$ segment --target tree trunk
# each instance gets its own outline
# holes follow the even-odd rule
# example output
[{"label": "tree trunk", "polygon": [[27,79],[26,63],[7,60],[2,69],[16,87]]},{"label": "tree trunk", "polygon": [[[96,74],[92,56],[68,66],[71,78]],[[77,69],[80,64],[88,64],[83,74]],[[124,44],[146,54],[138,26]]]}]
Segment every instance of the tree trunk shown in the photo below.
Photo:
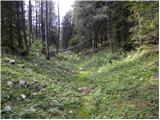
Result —
[{"label": "tree trunk", "polygon": [[41,35],[43,48],[42,49],[42,53],[46,52],[45,51],[45,33],[44,26],[44,22],[43,9],[43,1],[41,0]]},{"label": "tree trunk", "polygon": [[13,32],[12,19],[13,18],[12,13],[12,7],[11,7],[10,20],[10,33],[9,37],[10,39],[9,44],[10,48],[13,48],[13,33],[11,32]]},{"label": "tree trunk", "polygon": [[19,18],[20,20],[19,15],[20,17],[20,12],[19,5],[20,7],[19,2],[17,2],[17,34],[18,44],[18,48],[22,49],[23,48],[22,41],[21,29],[20,24],[21,26],[20,22]]},{"label": "tree trunk", "polygon": [[50,4],[48,10],[49,8],[48,12],[49,11],[48,15],[49,13],[48,20],[49,18],[48,23],[49,21],[48,26],[48,32],[49,30],[48,35],[49,46],[51,42],[51,24],[52,26],[51,19],[51,14],[52,10],[51,12],[51,7]]},{"label": "tree trunk", "polygon": [[94,44],[95,46],[95,35],[94,30],[94,26],[93,24],[93,28],[92,39],[92,46],[93,50],[95,48]]},{"label": "tree trunk", "polygon": [[110,49],[112,54],[113,54],[113,50],[112,41],[111,31],[111,27],[110,20],[108,22],[108,27],[109,33],[107,38],[109,41]]},{"label": "tree trunk", "polygon": [[141,14],[137,13],[138,19],[138,35],[139,43],[140,47],[142,43],[141,39],[141,35],[140,31],[141,21],[140,15]]},{"label": "tree trunk", "polygon": [[38,28],[39,26],[38,30],[39,28],[38,35],[40,40],[41,36],[41,24],[39,20],[39,24]]},{"label": "tree trunk", "polygon": [[[95,37],[94,24],[94,20],[93,18],[92,25],[92,33],[93,31],[92,36],[92,47],[94,50],[95,46]],[[94,2],[93,4],[93,17],[95,13],[94,6]]]},{"label": "tree trunk", "polygon": [[58,1],[58,7],[57,5],[58,11],[58,33],[57,46],[57,52],[56,50],[57,54],[59,50],[59,46],[60,36],[60,19],[59,6],[59,0]]},{"label": "tree trunk", "polygon": [[23,1],[21,1],[21,5],[22,13],[22,17],[23,31],[23,36],[25,44],[26,49],[26,53],[28,56],[29,52],[29,46],[27,40],[26,32],[25,19],[25,13],[23,3]]},{"label": "tree trunk", "polygon": [[49,60],[50,60],[49,50],[48,37],[48,1],[46,1],[46,13],[45,26],[45,34],[46,48],[46,56],[47,54],[46,59]]},{"label": "tree trunk", "polygon": [[100,49],[102,46],[102,41],[103,39],[101,34],[100,39],[100,45],[101,43]]},{"label": "tree trunk", "polygon": [[38,37],[38,33],[37,30],[38,32],[37,24],[38,20],[37,22],[37,8],[36,10],[36,38]]},{"label": "tree trunk", "polygon": [[29,45],[31,45],[32,37],[32,13],[31,0],[29,0]]}]

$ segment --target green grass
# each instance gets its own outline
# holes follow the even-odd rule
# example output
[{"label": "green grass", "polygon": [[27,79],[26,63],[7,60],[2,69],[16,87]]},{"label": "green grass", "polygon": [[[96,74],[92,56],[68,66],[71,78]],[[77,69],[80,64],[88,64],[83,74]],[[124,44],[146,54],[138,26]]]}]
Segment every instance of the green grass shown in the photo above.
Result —
[{"label": "green grass", "polygon": [[[56,56],[49,61],[45,60],[45,56],[40,51],[41,45],[36,41],[29,56],[25,59],[18,56],[3,53],[1,59],[1,74],[2,78],[1,85],[2,90],[1,94],[1,107],[2,109],[9,104],[12,108],[11,112],[2,112],[1,117],[4,118],[71,118],[135,118],[158,118],[158,80],[157,76],[158,72],[158,51],[157,46],[143,46],[135,51],[126,55],[119,54],[119,60],[114,60],[112,65],[108,62],[111,57],[111,53],[106,49],[92,55],[84,56],[83,55],[79,56],[76,54],[70,52],[64,53],[60,53],[57,58]],[[83,87],[92,88],[92,92],[86,95],[80,93],[79,88]],[[27,80],[29,84],[28,88],[19,87],[18,84],[19,80]],[[13,65],[8,63],[9,59],[14,59],[17,63]],[[6,82],[11,80],[14,84],[13,87],[9,87]],[[21,94],[25,94],[27,99],[22,99]],[[37,96],[32,94],[37,93]],[[22,67],[24,64],[25,68]]]}]

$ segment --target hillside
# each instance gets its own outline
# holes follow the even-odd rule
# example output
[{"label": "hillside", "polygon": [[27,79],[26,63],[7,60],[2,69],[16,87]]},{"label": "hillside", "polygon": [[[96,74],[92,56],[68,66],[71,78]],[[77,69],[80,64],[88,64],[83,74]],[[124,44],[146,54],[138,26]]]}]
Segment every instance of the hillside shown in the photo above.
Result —
[{"label": "hillside", "polygon": [[[158,46],[153,45],[147,46],[142,46],[134,51],[125,54],[117,53],[118,59],[112,61],[112,65],[109,61],[111,54],[108,49],[105,49],[96,53],[84,56],[85,55],[80,55],[70,52],[60,53],[55,59],[54,57],[49,61],[46,60],[44,56],[40,51],[42,47],[39,42],[35,42],[33,46],[33,50],[27,58],[23,58],[12,54],[3,53],[1,57],[2,62],[1,63],[2,87],[1,98],[2,118],[52,118],[125,118],[158,118],[158,50]],[[6,106],[12,108],[7,111],[3,111]],[[15,64],[8,63],[13,59],[15,60]],[[19,83],[25,81],[25,85]]]}]

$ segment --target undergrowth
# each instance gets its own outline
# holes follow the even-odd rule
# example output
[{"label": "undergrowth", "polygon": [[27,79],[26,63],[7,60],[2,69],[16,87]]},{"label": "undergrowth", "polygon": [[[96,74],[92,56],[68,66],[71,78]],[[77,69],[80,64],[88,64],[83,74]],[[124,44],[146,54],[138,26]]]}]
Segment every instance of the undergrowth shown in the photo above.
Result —
[{"label": "undergrowth", "polygon": [[[2,112],[1,118],[73,118],[143,118],[158,118],[158,51],[157,46],[142,46],[135,51],[126,55],[118,54],[119,59],[113,61],[113,64],[109,63],[109,60],[112,56],[110,52],[106,49],[89,56],[78,55],[71,52],[59,53],[58,57],[54,57],[49,61],[46,60],[44,55],[40,53],[41,47],[39,42],[35,42],[32,51],[28,57],[24,58],[14,55],[3,53],[1,57],[1,86],[2,90],[1,95],[1,109],[7,106],[11,106],[11,112]],[[79,89],[84,87],[89,88],[93,91],[88,94],[82,94]],[[19,87],[19,80],[26,80],[30,84],[26,87]],[[16,62],[15,66],[9,63],[9,59],[14,59]],[[13,82],[13,86],[11,87],[7,85],[8,80]],[[23,93],[27,97],[25,98],[20,97]]]}]

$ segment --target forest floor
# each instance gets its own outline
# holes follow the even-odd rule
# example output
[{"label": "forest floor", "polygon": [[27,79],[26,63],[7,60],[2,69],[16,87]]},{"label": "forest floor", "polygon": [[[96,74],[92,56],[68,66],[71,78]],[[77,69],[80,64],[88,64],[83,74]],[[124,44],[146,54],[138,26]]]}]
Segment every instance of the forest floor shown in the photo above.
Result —
[{"label": "forest floor", "polygon": [[[53,58],[49,61],[46,60],[44,55],[41,54],[40,43],[36,42],[32,48],[34,48],[28,57],[25,59],[15,55],[7,54],[3,53],[1,57],[1,74],[2,78],[1,85],[2,92],[1,93],[1,107],[2,111],[1,118],[53,118],[118,118],[158,118],[159,99],[158,70],[158,46],[151,45],[149,46],[142,46],[133,52],[126,54],[118,54],[119,59],[113,61],[113,64],[109,63],[109,59],[111,58],[111,54],[107,49],[84,56],[69,52],[61,53],[55,58]],[[28,85],[27,86],[19,85],[21,81],[27,81]],[[10,59],[15,59],[15,64],[9,64]],[[8,110],[4,109],[8,106]]]}]

